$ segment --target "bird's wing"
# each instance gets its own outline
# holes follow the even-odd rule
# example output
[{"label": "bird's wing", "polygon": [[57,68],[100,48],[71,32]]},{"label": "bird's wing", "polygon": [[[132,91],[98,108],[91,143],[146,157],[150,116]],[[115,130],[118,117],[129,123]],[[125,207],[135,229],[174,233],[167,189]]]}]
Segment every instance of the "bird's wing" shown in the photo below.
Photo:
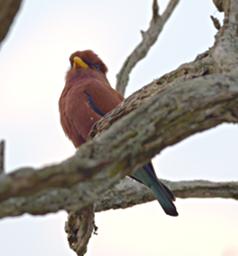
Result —
[{"label": "bird's wing", "polygon": [[101,116],[104,116],[106,113],[102,111],[98,105],[96,103],[92,95],[91,93],[90,95],[90,93],[86,91],[84,92],[87,97],[87,100],[89,105],[94,112]]},{"label": "bird's wing", "polygon": [[76,132],[86,141],[89,133],[93,125],[103,116],[114,108],[121,102],[121,98],[119,97],[117,92],[107,85],[102,84],[98,82],[91,82],[89,81],[79,88],[75,88],[71,90],[68,100],[68,116],[75,132]]},{"label": "bird's wing", "polygon": [[123,97],[115,90],[113,88],[102,82],[94,82],[94,83],[87,84],[89,85],[85,88],[84,92],[87,96],[89,105],[98,115],[103,116],[107,113],[114,109],[123,99]]}]

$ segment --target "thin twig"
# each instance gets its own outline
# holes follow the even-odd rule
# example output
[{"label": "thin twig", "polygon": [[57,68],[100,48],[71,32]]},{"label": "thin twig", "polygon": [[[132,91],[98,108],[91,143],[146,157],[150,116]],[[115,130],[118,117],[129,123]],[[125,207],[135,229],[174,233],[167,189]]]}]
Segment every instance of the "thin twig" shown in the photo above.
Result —
[{"label": "thin twig", "polygon": [[0,142],[0,174],[3,174],[4,173],[5,159],[5,141],[3,140],[1,141]]},{"label": "thin twig", "polygon": [[220,30],[221,29],[221,25],[219,20],[215,17],[211,15],[210,17],[213,23],[214,27],[218,30]]},{"label": "thin twig", "polygon": [[218,11],[223,12],[224,10],[224,2],[226,1],[222,0],[213,0],[214,5],[217,7]]},{"label": "thin twig", "polygon": [[158,0],[154,0],[152,7],[152,18],[150,22],[150,25],[147,31],[142,31],[142,40],[127,58],[117,76],[117,81],[116,88],[123,96],[127,85],[129,80],[129,76],[132,70],[140,60],[144,58],[147,54],[152,46],[157,40],[159,35],[168,19],[171,15],[180,0],[170,0],[169,4],[164,12],[160,17],[159,12],[159,7],[157,1]]}]

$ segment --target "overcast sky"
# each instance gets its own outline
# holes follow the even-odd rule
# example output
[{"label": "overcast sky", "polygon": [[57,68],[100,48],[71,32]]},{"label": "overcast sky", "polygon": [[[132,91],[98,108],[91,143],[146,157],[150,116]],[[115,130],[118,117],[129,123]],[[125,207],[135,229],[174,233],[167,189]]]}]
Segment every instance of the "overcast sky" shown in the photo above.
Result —
[{"label": "overcast sky", "polygon": [[[109,68],[108,78],[115,85],[115,77],[124,60],[141,38],[140,30],[147,28],[151,13],[151,1],[123,0],[119,1],[101,0],[88,0],[48,1],[26,0],[7,38],[1,47],[0,68],[1,91],[0,96],[0,137],[7,140],[6,163],[8,171],[24,166],[39,166],[63,160],[74,153],[74,148],[63,132],[59,122],[58,99],[64,85],[64,78],[69,65],[68,56],[76,50],[92,49],[102,58]],[[99,228],[98,234],[91,239],[87,256],[147,255],[154,256],[160,255],[197,256],[211,255],[238,256],[238,203],[232,200],[211,199],[207,200],[191,199],[182,200],[178,199],[176,203],[180,216],[176,218],[166,217],[157,202],[149,203],[129,209],[113,211],[97,214],[96,223]],[[210,15],[222,18],[212,5],[212,1],[182,0],[180,4],[166,26],[159,40],[144,60],[133,71],[127,91],[127,96],[159,76],[178,67],[182,63],[192,61],[196,56],[209,48],[214,42],[215,30],[210,19]],[[237,164],[238,140],[238,125],[222,125],[214,129],[195,135],[178,144],[165,150],[153,160],[159,177],[174,180],[199,179],[222,180],[238,180]],[[68,246],[64,230],[65,212],[40,217],[25,216],[0,220],[1,255],[16,256],[29,256],[74,255]],[[161,0],[161,10],[168,3]]]}]

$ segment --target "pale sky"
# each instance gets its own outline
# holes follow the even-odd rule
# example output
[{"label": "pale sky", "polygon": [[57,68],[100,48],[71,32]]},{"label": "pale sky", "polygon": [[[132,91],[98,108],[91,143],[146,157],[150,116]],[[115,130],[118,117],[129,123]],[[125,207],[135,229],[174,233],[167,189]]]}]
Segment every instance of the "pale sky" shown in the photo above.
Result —
[{"label": "pale sky", "polygon": [[[74,153],[74,148],[64,134],[59,122],[58,99],[64,85],[64,77],[69,65],[68,58],[71,53],[77,50],[92,49],[102,58],[109,68],[108,78],[114,86],[115,76],[126,57],[140,40],[140,30],[147,28],[151,13],[151,1],[123,0],[119,1],[101,0],[88,0],[48,1],[26,0],[7,38],[2,45],[0,51],[0,79],[1,83],[0,104],[0,137],[7,140],[6,160],[7,172],[23,166],[39,166],[63,160]],[[233,200],[209,199],[178,199],[176,203],[180,215],[177,219],[166,216],[157,202],[150,203],[124,210],[110,211],[96,215],[96,223],[99,228],[98,234],[91,239],[87,256],[148,255],[209,256],[213,255],[230,256],[238,256],[238,203]],[[215,31],[209,16],[222,17],[212,5],[212,1],[182,0],[180,4],[166,26],[159,40],[145,59],[133,71],[127,92],[128,95],[167,72],[176,68],[181,64],[192,60],[213,44]],[[199,179],[222,180],[238,180],[236,154],[238,150],[238,125],[222,125],[214,129],[195,135],[178,144],[165,150],[154,159],[155,168],[161,178],[174,180]],[[16,256],[14,255],[27,256],[74,255],[68,246],[64,229],[66,213],[62,212],[41,217],[25,216],[0,220],[1,255]],[[159,1],[162,9],[168,1]]]}]

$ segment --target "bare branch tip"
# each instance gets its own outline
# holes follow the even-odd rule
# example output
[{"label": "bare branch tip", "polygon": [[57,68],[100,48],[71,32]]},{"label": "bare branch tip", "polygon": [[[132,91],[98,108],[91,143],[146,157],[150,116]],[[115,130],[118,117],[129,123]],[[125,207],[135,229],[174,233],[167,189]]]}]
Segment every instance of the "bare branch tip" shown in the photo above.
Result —
[{"label": "bare branch tip", "polygon": [[142,36],[143,39],[145,36],[145,31],[141,30],[140,32]]},{"label": "bare branch tip", "polygon": [[220,30],[221,26],[220,21],[215,17],[211,15],[210,17],[213,23],[214,27],[218,30]]},{"label": "bare branch tip", "polygon": [[214,5],[215,5],[219,12],[224,12],[224,5],[223,7],[224,1],[222,0],[213,0]]},{"label": "bare branch tip", "polygon": [[155,19],[159,17],[159,5],[157,0],[153,0],[152,10],[153,14],[153,19]]},{"label": "bare branch tip", "polygon": [[0,142],[0,174],[3,174],[4,172],[5,155],[5,142],[6,141],[2,140]]}]

